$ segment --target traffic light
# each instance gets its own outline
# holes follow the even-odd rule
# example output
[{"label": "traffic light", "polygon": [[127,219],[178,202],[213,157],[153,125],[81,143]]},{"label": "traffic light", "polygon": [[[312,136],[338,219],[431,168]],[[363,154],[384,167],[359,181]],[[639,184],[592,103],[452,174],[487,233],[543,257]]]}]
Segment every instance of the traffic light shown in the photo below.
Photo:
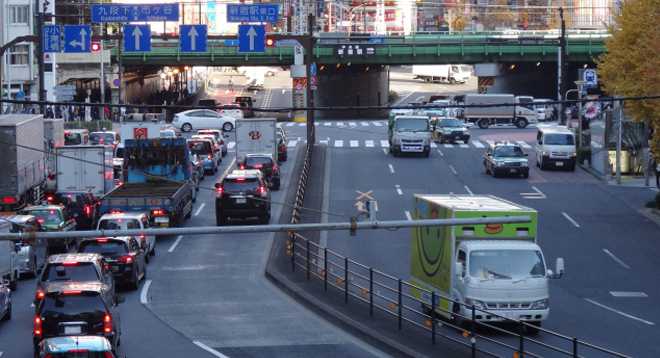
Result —
[{"label": "traffic light", "polygon": [[265,45],[268,47],[273,47],[275,44],[275,40],[273,38],[269,37],[267,37],[265,41]]},{"label": "traffic light", "polygon": [[92,42],[91,45],[91,52],[94,53],[99,53],[101,50],[101,44],[98,42]]}]

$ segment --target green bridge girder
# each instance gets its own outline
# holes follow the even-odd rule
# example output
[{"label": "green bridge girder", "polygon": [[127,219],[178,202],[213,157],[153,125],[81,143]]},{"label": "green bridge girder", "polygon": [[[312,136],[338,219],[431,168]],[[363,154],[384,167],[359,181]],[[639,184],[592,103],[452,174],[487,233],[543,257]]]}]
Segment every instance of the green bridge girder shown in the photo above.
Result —
[{"label": "green bridge girder", "polygon": [[[314,51],[314,56],[318,64],[378,64],[389,65],[412,64],[433,64],[501,62],[555,62],[557,58],[557,39],[511,39],[459,36],[429,37],[417,36],[413,40],[405,38],[389,39],[383,44],[370,44],[366,42],[349,42],[364,47],[375,47],[375,54],[367,56],[336,56],[336,46],[347,42],[316,44]],[[223,41],[210,40],[208,44],[208,51],[204,53],[185,53],[179,51],[177,40],[153,44],[151,53],[121,53],[121,63],[126,66],[167,66],[188,65],[211,66],[239,66],[260,65],[277,66],[293,64],[293,47],[279,47],[267,48],[266,52],[257,54],[238,54],[238,48],[225,46]],[[606,51],[604,37],[572,38],[567,39],[567,50],[568,60],[572,62],[592,62],[600,55]],[[116,48],[113,52],[113,62],[117,60]]]}]

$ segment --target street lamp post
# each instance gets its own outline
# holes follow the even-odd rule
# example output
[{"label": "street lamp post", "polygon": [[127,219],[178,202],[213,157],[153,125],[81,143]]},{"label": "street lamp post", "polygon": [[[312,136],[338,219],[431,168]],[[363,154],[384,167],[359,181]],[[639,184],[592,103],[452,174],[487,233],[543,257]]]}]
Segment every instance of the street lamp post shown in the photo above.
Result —
[{"label": "street lamp post", "polygon": [[577,87],[578,97],[578,125],[577,130],[578,138],[577,145],[578,151],[579,153],[583,146],[582,133],[582,115],[583,111],[582,106],[582,98],[584,89],[585,81],[579,80],[574,82]]}]

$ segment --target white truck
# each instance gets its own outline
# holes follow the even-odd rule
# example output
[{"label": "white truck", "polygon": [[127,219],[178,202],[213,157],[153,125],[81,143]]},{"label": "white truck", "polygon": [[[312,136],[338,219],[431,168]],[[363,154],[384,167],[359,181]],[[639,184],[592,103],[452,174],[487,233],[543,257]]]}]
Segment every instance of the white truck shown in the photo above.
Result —
[{"label": "white truck", "polygon": [[398,156],[405,153],[420,154],[425,157],[429,157],[432,134],[429,117],[425,115],[402,115],[390,114],[388,122],[388,133],[389,151],[394,156]]},{"label": "white truck", "polygon": [[465,107],[463,116],[466,121],[476,123],[481,129],[485,129],[492,125],[501,124],[513,124],[519,128],[524,128],[531,123],[537,123],[537,113],[533,110],[520,105],[513,94],[466,94],[464,102]]},{"label": "white truck", "polygon": [[81,192],[90,193],[96,197],[100,198],[114,188],[113,173],[113,151],[112,146],[94,145],[81,145],[77,146],[60,147],[56,149],[57,159],[57,193],[76,193]]},{"label": "white truck", "polygon": [[236,155],[237,161],[249,154],[271,154],[274,161],[278,161],[278,156],[276,130],[276,118],[252,118],[248,119],[236,119]]},{"label": "white truck", "polygon": [[52,192],[56,190],[56,165],[55,148],[62,147],[64,146],[64,120],[60,118],[51,118],[49,119],[44,119],[44,136],[46,141],[45,145],[46,153],[46,164],[47,176],[45,184],[45,188],[46,192]]},{"label": "white truck", "polygon": [[412,65],[412,73],[415,79],[421,79],[427,82],[446,83],[454,84],[455,83],[465,83],[471,78],[471,70],[470,66],[453,64],[446,65]]},{"label": "white truck", "polygon": [[[11,240],[0,240],[0,281],[6,282],[11,290],[15,290],[17,287],[17,283],[20,275],[18,257],[16,244]],[[0,232],[4,231],[8,232],[12,223],[0,217]]]},{"label": "white truck", "polygon": [[423,307],[428,313],[432,305],[430,292],[436,293],[436,313],[460,321],[458,314],[464,317],[471,317],[471,306],[477,308],[475,320],[487,322],[502,322],[504,318],[525,321],[538,326],[549,316],[549,280],[561,277],[564,271],[564,260],[557,257],[556,272],[549,270],[541,248],[537,245],[538,235],[538,214],[536,210],[493,196],[416,194],[413,219],[458,219],[515,216],[529,216],[531,221],[527,223],[464,225],[430,228],[416,228],[412,230],[411,251],[411,274],[413,284],[428,291],[414,289],[412,294],[423,302]]}]

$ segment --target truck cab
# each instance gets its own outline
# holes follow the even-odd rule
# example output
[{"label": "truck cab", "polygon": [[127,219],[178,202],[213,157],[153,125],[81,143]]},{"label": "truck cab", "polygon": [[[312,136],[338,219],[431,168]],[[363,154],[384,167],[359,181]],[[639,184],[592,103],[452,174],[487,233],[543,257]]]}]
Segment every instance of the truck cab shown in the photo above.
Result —
[{"label": "truck cab", "polygon": [[79,145],[84,145],[89,144],[89,131],[86,129],[68,129],[64,131],[64,146]]},{"label": "truck cab", "polygon": [[414,153],[421,154],[426,157],[429,157],[430,153],[431,129],[428,116],[421,116],[405,115],[403,116],[396,116],[390,119],[388,125],[388,135],[390,152],[395,156],[405,153]]}]

